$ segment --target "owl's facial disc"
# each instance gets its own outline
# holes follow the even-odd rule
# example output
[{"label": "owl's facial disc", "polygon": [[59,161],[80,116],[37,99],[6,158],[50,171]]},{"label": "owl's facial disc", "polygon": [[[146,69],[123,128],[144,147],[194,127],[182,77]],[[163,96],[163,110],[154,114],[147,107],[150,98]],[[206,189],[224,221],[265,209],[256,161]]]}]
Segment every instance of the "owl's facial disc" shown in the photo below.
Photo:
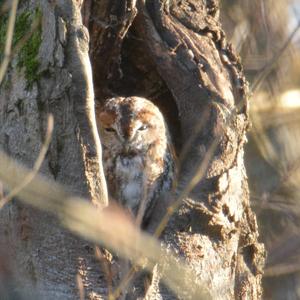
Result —
[{"label": "owl's facial disc", "polygon": [[146,152],[148,148],[148,144],[145,137],[148,133],[149,126],[133,117],[128,120],[127,124],[122,123],[118,131],[119,135],[118,136],[122,146],[122,155],[128,157],[132,157],[142,153]]},{"label": "owl's facial disc", "polygon": [[135,98],[111,98],[96,115],[102,145],[107,149],[111,149],[116,154],[118,153],[127,156],[142,155],[146,155],[152,146],[160,143],[159,137],[165,135],[165,129],[163,119],[159,110],[151,103],[145,99]]}]

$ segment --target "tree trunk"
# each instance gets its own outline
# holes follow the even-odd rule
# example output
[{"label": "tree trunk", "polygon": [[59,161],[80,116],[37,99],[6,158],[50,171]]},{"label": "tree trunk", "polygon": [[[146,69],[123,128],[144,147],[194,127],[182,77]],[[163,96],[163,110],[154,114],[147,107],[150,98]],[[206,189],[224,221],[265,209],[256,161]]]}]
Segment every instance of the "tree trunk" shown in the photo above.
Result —
[{"label": "tree trunk", "polygon": [[[50,147],[41,170],[46,175],[64,184],[74,195],[83,195],[104,206],[107,201],[106,191],[101,162],[101,149],[97,133],[94,112],[94,99],[91,70],[88,55],[88,33],[81,23],[80,8],[76,2],[62,1],[58,6],[45,1],[34,1],[29,9],[27,2],[22,2],[18,10],[15,37],[24,35],[39,15],[35,11],[41,12],[42,18],[41,27],[36,30],[41,42],[38,46],[37,57],[24,55],[29,61],[25,61],[23,69],[19,67],[23,52],[29,47],[33,47],[33,36],[25,44],[19,53],[15,55],[0,91],[0,136],[1,146],[8,154],[31,167],[38,155],[44,139],[48,114],[53,114],[55,125]],[[76,237],[57,225],[57,219],[49,215],[13,201],[1,210],[0,227],[0,246],[2,257],[11,258],[14,269],[18,271],[17,278],[18,286],[28,292],[35,289],[37,299],[75,299],[78,294],[76,275],[81,274],[88,293],[93,291],[101,296],[107,284],[99,279],[99,267],[88,243]],[[38,60],[38,69],[33,82],[29,67]],[[0,24],[5,25],[3,18]]]},{"label": "tree trunk", "polygon": [[[226,39],[218,21],[218,7],[215,1],[186,0],[182,1],[158,1],[103,0],[96,2],[85,1],[83,9],[83,18],[91,37],[90,50],[96,98],[101,104],[107,97],[114,95],[139,95],[150,99],[160,107],[169,125],[176,150],[180,160],[177,191],[160,202],[147,229],[151,233],[171,205],[175,209],[161,237],[162,241],[179,255],[198,276],[191,281],[207,284],[213,299],[259,299],[261,295],[261,276],[264,259],[264,248],[258,241],[256,219],[250,208],[247,181],[243,160],[243,149],[248,122],[247,107],[247,84],[243,76],[242,67]],[[39,62],[38,76],[28,87],[29,79],[26,75],[26,65],[19,71],[16,61],[21,58],[16,55],[0,91],[0,140],[2,148],[12,156],[32,166],[43,140],[46,115],[52,113],[55,119],[55,128],[51,145],[42,169],[43,173],[63,183],[75,194],[84,195],[95,203],[106,204],[106,193],[100,161],[101,157],[99,141],[96,136],[93,103],[93,88],[87,52],[88,34],[81,22],[80,8],[76,2],[49,3],[43,0],[39,8],[42,12],[42,37],[39,49]],[[43,299],[75,299],[78,293],[74,276],[80,273],[88,299],[101,299],[107,296],[107,286],[90,245],[57,226],[53,217],[14,202],[6,206],[1,212],[1,249],[9,248],[19,271],[18,278],[23,285],[34,286]],[[147,295],[148,299],[176,299],[175,295],[166,288],[159,279],[163,268],[159,265],[154,271]],[[144,283],[137,277],[127,298],[136,299],[144,294]],[[28,7],[23,2],[19,14]]]}]

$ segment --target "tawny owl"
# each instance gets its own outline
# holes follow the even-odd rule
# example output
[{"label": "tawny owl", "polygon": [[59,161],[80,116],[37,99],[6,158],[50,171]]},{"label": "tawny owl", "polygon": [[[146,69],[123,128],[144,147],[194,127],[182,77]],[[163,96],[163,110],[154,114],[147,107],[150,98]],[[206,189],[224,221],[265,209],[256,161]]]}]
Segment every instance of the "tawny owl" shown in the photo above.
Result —
[{"label": "tawny owl", "polygon": [[135,215],[139,214],[144,221],[148,219],[155,204],[159,197],[166,191],[171,189],[175,174],[175,157],[170,138],[169,132],[162,114],[158,108],[150,101],[140,97],[118,97],[107,100],[102,108],[97,109],[96,116],[98,128],[103,149],[103,163],[110,196]]}]

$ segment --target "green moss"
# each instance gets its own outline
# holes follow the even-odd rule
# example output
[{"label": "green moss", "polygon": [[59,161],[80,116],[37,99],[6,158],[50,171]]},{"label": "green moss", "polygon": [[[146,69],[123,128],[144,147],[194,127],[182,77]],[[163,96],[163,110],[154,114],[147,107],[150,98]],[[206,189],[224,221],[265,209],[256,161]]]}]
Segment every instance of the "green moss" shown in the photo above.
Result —
[{"label": "green moss", "polygon": [[[39,64],[38,57],[39,48],[42,41],[41,36],[41,26],[39,25],[37,29],[32,33],[30,37],[22,47],[18,55],[18,61],[17,65],[20,69],[24,67],[25,69],[25,76],[27,80],[29,86],[31,86],[34,81],[38,80],[40,75],[38,72]],[[22,13],[17,19],[16,24],[15,33],[15,37],[16,41],[20,40],[32,25],[33,21],[39,18],[40,20],[41,16],[40,11],[36,10],[34,14],[31,14],[27,12]]]},{"label": "green moss", "polygon": [[4,0],[0,0],[0,9],[1,11],[2,7],[5,3],[5,1]]},{"label": "green moss", "polygon": [[5,42],[6,38],[7,22],[7,17],[5,16],[0,16],[0,60],[2,61],[4,53]]},{"label": "green moss", "polygon": [[[40,75],[38,72],[39,64],[38,57],[39,48],[42,41],[41,38],[41,28],[40,23],[39,25],[30,36],[21,46],[20,50],[17,54],[17,67],[20,69],[24,68],[25,76],[27,80],[29,88],[38,79]],[[13,39],[13,49],[19,42],[22,43],[21,39],[30,31],[32,25],[35,20],[39,21],[41,17],[41,14],[39,10],[34,11],[36,12],[23,12],[18,15],[16,19],[14,34]],[[0,21],[0,53],[4,53],[3,52],[5,45],[7,25],[7,17],[2,17]],[[2,57],[3,58],[1,54],[0,57],[2,61]]]}]

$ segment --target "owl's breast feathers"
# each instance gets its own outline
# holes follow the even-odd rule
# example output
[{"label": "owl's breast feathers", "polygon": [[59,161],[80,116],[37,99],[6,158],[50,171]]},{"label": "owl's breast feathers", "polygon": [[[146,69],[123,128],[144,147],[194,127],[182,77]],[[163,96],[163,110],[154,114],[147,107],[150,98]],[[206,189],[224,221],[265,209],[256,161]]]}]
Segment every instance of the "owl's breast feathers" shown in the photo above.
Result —
[{"label": "owl's breast feathers", "polygon": [[133,152],[126,154],[122,152],[115,157],[109,157],[105,155],[108,159],[104,164],[105,168],[105,173],[109,175],[107,177],[110,194],[113,198],[136,215],[142,202],[146,208],[146,217],[150,214],[153,207],[161,194],[171,189],[173,180],[175,166],[174,165],[174,160],[170,152],[165,152],[162,156],[158,157],[152,154],[156,147],[151,147],[148,152],[148,155],[143,156],[138,153],[133,153]]}]

